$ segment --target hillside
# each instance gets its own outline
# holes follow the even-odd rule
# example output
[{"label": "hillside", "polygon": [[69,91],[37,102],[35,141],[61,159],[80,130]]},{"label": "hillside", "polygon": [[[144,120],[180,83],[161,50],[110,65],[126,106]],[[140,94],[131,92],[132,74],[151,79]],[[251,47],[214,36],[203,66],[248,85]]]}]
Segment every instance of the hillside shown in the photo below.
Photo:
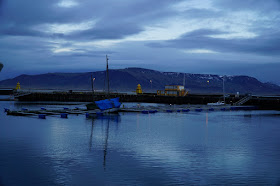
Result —
[{"label": "hillside", "polygon": [[[21,75],[12,79],[0,81],[0,87],[15,87],[17,82],[20,82],[22,88],[54,89],[76,90],[80,89],[91,90],[91,74],[95,78],[94,85],[94,89],[103,90],[104,86],[104,81],[106,73],[103,71],[96,71],[98,72],[78,73],[52,73],[37,75]],[[178,84],[183,85],[184,73],[168,72],[163,72],[140,68],[125,68],[127,69],[110,70],[110,89],[113,91],[135,91],[137,84],[141,84],[143,91],[148,92],[159,90],[163,90],[165,85]],[[233,93],[240,92],[240,94],[248,93],[261,94],[280,94],[280,87],[276,85],[267,83],[263,83],[252,77],[246,76],[225,76],[225,89],[227,93]],[[193,93],[222,93],[222,84],[223,80],[221,76],[216,75],[194,74],[185,73],[186,89]],[[150,82],[152,79],[152,85]]]}]

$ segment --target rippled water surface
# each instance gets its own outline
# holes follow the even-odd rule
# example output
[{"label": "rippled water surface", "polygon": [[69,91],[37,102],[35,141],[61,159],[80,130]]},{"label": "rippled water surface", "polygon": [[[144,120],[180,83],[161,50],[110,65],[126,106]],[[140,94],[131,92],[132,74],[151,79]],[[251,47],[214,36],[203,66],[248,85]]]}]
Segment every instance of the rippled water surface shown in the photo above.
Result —
[{"label": "rippled water surface", "polygon": [[[280,183],[280,111],[226,111],[146,114],[136,113],[124,113],[96,118],[87,119],[84,115],[70,115],[67,120],[54,116],[49,116],[44,120],[33,117],[24,117],[8,116],[3,112],[3,108],[19,109],[23,107],[31,109],[39,109],[42,105],[33,105],[27,104],[21,105],[10,102],[0,102],[0,185],[121,185],[140,184],[138,185],[197,184],[203,185],[210,184],[227,184],[276,185]],[[43,105],[48,108],[62,108],[66,105]],[[72,109],[78,105],[68,105]]]}]

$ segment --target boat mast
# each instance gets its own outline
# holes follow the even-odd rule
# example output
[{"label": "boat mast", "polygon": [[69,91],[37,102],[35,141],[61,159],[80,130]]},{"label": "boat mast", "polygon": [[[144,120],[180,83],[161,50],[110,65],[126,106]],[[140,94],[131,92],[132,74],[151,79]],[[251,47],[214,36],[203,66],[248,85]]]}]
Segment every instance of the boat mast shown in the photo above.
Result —
[{"label": "boat mast", "polygon": [[109,89],[109,74],[108,63],[108,59],[109,61],[107,54],[106,57],[106,66],[107,64],[106,69],[106,75],[107,87],[107,91],[108,91],[107,93],[108,97],[110,92]]},{"label": "boat mast", "polygon": [[185,72],[184,74],[183,85],[185,89]]},{"label": "boat mast", "polygon": [[223,76],[223,92],[224,104],[225,102],[225,82],[224,84],[225,80],[225,76]]},{"label": "boat mast", "polygon": [[94,80],[92,74],[91,76],[91,83],[92,93],[92,97],[94,101],[94,95],[93,82]]}]

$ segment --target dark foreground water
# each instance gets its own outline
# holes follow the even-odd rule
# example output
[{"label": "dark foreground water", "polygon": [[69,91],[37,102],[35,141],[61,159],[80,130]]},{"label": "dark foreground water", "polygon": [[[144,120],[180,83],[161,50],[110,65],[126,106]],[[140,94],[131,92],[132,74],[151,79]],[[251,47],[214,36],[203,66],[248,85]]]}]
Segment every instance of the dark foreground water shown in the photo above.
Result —
[{"label": "dark foreground water", "polygon": [[[93,119],[86,119],[84,115],[76,116],[70,115],[68,119],[62,119],[58,117],[49,117],[45,120],[27,117],[6,116],[3,112],[4,107],[19,109],[24,106],[31,109],[40,108],[42,105],[15,105],[11,102],[0,102],[0,185],[146,185],[193,184],[198,185],[215,184],[226,185],[231,184],[280,185],[280,116],[278,111],[227,111],[176,113],[160,113],[152,114],[124,113]],[[46,105],[47,108],[64,106]]]}]

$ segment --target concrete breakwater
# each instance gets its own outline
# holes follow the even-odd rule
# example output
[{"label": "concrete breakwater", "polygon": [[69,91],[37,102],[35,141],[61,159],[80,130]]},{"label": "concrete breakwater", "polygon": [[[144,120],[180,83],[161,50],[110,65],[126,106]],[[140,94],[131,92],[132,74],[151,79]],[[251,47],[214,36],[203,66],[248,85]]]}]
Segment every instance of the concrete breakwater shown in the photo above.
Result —
[{"label": "concrete breakwater", "polygon": [[[154,94],[133,95],[117,93],[113,93],[115,94],[111,94],[111,97],[120,97],[120,102],[133,102],[154,103],[177,104],[199,104],[204,105],[208,103],[213,103],[223,99],[221,95],[210,95],[194,94],[190,94],[184,97],[162,96],[158,96]],[[92,95],[91,93],[71,93],[67,92],[49,93],[41,93],[35,92],[37,93],[31,93],[17,96],[17,101],[50,101],[73,102],[90,102],[93,100],[97,100],[106,99],[107,95],[101,93]],[[252,105],[257,106],[261,109],[275,109],[280,110],[280,96],[252,96],[250,100],[249,100],[243,105]],[[236,97],[233,95],[229,95],[226,99],[227,104],[233,104],[237,102],[245,96]]]},{"label": "concrete breakwater", "polygon": [[[155,94],[146,94],[136,95],[117,93],[112,93],[109,97],[120,97],[120,102],[132,102],[155,103],[178,104],[206,104],[212,102],[216,102],[223,99],[221,95],[198,95],[194,94],[183,97],[167,96],[158,96]],[[93,100],[99,100],[106,99],[107,95],[100,93],[92,95],[92,94],[87,92],[79,93],[60,92],[54,93],[41,93],[37,92],[35,93],[30,93],[17,96],[18,101],[51,101],[74,102],[90,102]],[[240,98],[236,98],[232,96],[225,99],[228,103],[233,103],[241,99]]]},{"label": "concrete breakwater", "polygon": [[0,95],[10,95],[14,93],[14,89],[8,88],[0,88]]}]

